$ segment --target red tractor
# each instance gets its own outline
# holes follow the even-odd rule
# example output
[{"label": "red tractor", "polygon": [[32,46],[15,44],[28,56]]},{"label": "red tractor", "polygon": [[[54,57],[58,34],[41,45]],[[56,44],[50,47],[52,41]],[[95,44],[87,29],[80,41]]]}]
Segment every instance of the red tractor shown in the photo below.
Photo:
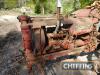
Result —
[{"label": "red tractor", "polygon": [[[57,25],[57,19],[55,18],[49,17],[35,17],[37,18],[26,16],[27,15],[22,15],[18,17],[18,18],[21,23],[22,36],[23,42],[24,51],[24,55],[26,59],[28,66],[29,69],[36,68],[37,65],[39,72],[41,72],[41,75],[45,75],[43,68],[45,65],[46,61],[51,60],[51,61],[53,60],[57,61],[61,59],[63,60],[63,58],[66,59],[66,56],[75,55],[81,55],[79,54],[83,52],[86,53],[92,52],[96,50],[98,44],[96,36],[98,35],[97,27],[98,27],[97,25],[99,21],[99,15],[96,10],[91,11],[91,9],[83,9],[76,11],[69,16],[61,17],[59,19],[59,25]],[[34,72],[34,75],[35,75],[36,72]]]}]

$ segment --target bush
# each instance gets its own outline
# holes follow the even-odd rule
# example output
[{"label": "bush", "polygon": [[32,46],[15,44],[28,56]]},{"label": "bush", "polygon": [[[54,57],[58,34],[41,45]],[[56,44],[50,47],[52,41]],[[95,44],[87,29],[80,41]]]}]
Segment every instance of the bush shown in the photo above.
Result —
[{"label": "bush", "polygon": [[9,9],[11,9],[17,7],[17,0],[5,0],[4,3],[4,8]]},{"label": "bush", "polygon": [[82,8],[86,6],[89,5],[94,1],[92,0],[80,0],[81,5],[81,9]]}]

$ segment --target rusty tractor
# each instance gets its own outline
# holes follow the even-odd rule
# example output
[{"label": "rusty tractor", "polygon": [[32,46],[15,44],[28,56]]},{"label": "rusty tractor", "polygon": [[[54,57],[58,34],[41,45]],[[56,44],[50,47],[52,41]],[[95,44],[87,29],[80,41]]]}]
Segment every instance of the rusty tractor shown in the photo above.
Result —
[{"label": "rusty tractor", "polygon": [[[31,69],[34,68],[38,70],[41,74],[39,75],[45,75],[43,68],[44,67],[47,60],[54,60],[59,61],[61,57],[63,59],[64,57],[72,55],[78,55],[83,52],[87,53],[92,52],[96,50],[98,44],[97,39],[98,32],[97,27],[99,26],[97,26],[99,22],[99,15],[97,11],[97,9],[91,11],[91,9],[89,8],[87,9],[81,9],[72,13],[70,16],[63,16],[65,17],[59,16],[59,25],[57,25],[57,19],[54,17],[35,17],[31,17],[24,15],[19,16],[18,18],[21,23],[22,38],[23,42],[24,51],[24,55],[26,59],[26,61],[28,65],[29,70],[33,70]],[[34,72],[34,75],[37,75],[37,72]],[[37,66],[38,68],[38,69],[36,68]]]}]

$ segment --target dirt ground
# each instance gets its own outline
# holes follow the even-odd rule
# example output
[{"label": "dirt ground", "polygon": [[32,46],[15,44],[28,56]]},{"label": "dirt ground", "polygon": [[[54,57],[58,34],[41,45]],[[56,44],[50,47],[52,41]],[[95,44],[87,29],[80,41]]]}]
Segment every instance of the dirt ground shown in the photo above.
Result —
[{"label": "dirt ground", "polygon": [[11,16],[5,15],[7,16],[1,16],[0,19],[0,75],[18,75],[22,72],[21,71],[20,69],[22,68],[21,63],[22,60],[23,62],[23,58],[20,52],[19,53],[19,48],[21,48],[21,34],[16,25],[19,25],[19,22],[17,20],[17,16]]},{"label": "dirt ground", "polygon": [[[22,46],[21,45],[22,42],[21,37],[21,33],[19,28],[20,24],[17,19],[17,16],[11,16],[7,15],[5,16],[0,16],[0,75],[28,75],[26,67],[24,64],[25,64],[25,61],[22,55],[19,51],[19,50]],[[60,64],[61,63],[57,63],[52,66],[46,68],[47,74],[48,75],[67,75],[65,74],[70,75],[96,75],[96,73],[92,71],[70,71],[62,70],[62,68]]]}]

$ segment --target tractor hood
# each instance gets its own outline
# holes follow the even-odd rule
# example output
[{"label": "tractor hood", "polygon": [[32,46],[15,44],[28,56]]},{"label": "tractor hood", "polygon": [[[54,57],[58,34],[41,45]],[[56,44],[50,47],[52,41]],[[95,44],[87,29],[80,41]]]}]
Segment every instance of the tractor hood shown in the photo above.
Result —
[{"label": "tractor hood", "polygon": [[87,33],[90,33],[93,29],[93,23],[91,19],[89,18],[70,18],[73,22],[73,24],[70,29],[69,32],[73,35],[79,35]]},{"label": "tractor hood", "polygon": [[75,17],[87,17],[91,16],[90,19],[91,19],[93,23],[97,23],[98,21],[99,18],[100,20],[100,14],[97,12],[100,12],[96,9],[91,10],[93,9],[81,9],[79,10],[78,10],[72,13],[71,15]]}]

